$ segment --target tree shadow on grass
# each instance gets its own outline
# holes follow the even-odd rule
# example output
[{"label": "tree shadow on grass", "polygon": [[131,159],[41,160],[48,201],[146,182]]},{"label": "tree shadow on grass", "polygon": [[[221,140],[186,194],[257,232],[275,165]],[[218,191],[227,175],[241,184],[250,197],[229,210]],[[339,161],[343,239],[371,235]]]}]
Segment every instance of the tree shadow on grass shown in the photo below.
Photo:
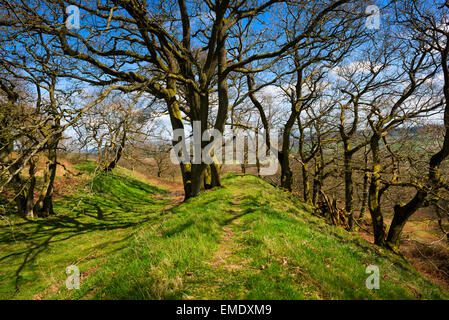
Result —
[{"label": "tree shadow on grass", "polygon": [[[19,266],[15,273],[16,284],[15,287],[17,293],[19,289],[20,274],[26,266],[34,261],[40,254],[56,244],[62,242],[91,233],[105,231],[133,228],[154,220],[158,220],[157,216],[148,218],[142,217],[133,221],[122,222],[118,219],[109,220],[108,223],[100,223],[84,222],[79,219],[65,216],[61,216],[47,221],[40,220],[36,221],[28,221],[28,223],[34,226],[34,230],[26,234],[22,234],[16,241],[22,241],[26,242],[26,247],[21,250],[0,257],[0,263],[4,263],[10,258],[22,256],[23,261]],[[129,234],[119,241],[124,243],[130,235]],[[4,234],[2,234],[0,241],[4,243]],[[110,241],[105,241],[104,244]]]},{"label": "tree shadow on grass", "polygon": [[[14,274],[15,284],[15,295],[19,292],[21,283],[23,279],[21,275],[25,268],[31,264],[43,253],[51,249],[57,248],[57,244],[69,240],[104,231],[130,229],[123,235],[105,235],[105,239],[101,241],[95,247],[102,248],[111,243],[117,244],[121,243],[125,244],[127,239],[135,232],[134,228],[160,220],[160,210],[173,202],[169,197],[153,199],[152,194],[167,194],[166,190],[151,186],[129,178],[120,176],[113,179],[102,179],[102,185],[95,188],[102,188],[102,192],[94,192],[90,194],[82,194],[67,196],[55,202],[57,215],[46,218],[40,218],[23,220],[14,224],[12,230],[10,225],[4,224],[0,225],[0,246],[4,246],[10,252],[0,256],[0,264],[10,263],[15,264],[20,259],[19,265]],[[15,244],[19,245],[20,249],[14,249]],[[86,238],[86,242],[90,241]]]}]

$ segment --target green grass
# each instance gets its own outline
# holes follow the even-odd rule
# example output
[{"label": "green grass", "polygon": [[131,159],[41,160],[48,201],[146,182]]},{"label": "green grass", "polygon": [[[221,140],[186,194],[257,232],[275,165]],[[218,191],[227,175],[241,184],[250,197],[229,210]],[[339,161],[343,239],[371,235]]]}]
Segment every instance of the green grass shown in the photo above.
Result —
[{"label": "green grass", "polygon": [[[164,190],[132,177],[128,171],[120,169],[111,174],[102,174],[93,181],[91,194],[83,191],[59,201],[57,208],[60,215],[49,220],[38,220],[14,224],[15,242],[10,227],[3,223],[0,230],[0,282],[0,298],[31,298],[39,293],[42,299],[448,299],[448,294],[420,274],[406,261],[365,241],[358,236],[328,225],[321,219],[312,215],[311,209],[292,196],[253,176],[231,174],[222,179],[225,187],[207,192],[180,205],[167,210],[171,200]],[[76,263],[82,274],[80,290],[66,290],[65,285],[65,267]],[[365,267],[371,264],[379,266],[381,278],[379,290],[368,290],[365,285],[366,278]]]},{"label": "green grass", "polygon": [[[158,220],[162,209],[171,203],[166,190],[133,177],[125,170],[120,168],[113,174],[101,174],[84,186],[77,187],[76,193],[55,201],[56,216],[44,219],[40,218],[26,221],[10,216],[0,220],[0,299],[26,299],[44,297],[65,285],[65,267],[75,264],[84,272],[91,272],[106,262],[110,258],[128,246],[133,235],[137,230]],[[86,172],[91,177],[95,167],[93,163],[87,163],[76,168]]]}]

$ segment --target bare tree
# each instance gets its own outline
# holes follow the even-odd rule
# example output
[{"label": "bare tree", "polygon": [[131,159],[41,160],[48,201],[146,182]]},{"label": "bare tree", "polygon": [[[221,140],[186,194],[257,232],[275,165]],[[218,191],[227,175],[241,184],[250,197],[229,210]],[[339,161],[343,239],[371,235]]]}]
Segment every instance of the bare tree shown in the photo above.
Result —
[{"label": "bare tree", "polygon": [[[271,8],[283,6],[283,2],[269,1],[260,4],[256,2],[212,1],[187,3],[183,0],[179,0],[175,5],[169,1],[161,1],[150,7],[143,1],[114,1],[110,4],[88,3],[77,1],[57,2],[45,1],[46,12],[40,12],[36,4],[30,4],[18,1],[1,3],[1,8],[7,17],[0,21],[0,25],[23,30],[33,30],[54,37],[59,44],[54,49],[56,54],[62,55],[80,63],[79,71],[70,73],[74,79],[80,79],[94,85],[102,85],[120,82],[135,85],[166,102],[173,129],[185,130],[181,114],[179,93],[184,90],[189,108],[184,110],[191,122],[200,121],[202,135],[208,128],[208,117],[211,110],[210,91],[215,82],[218,93],[218,108],[214,125],[215,130],[223,131],[228,111],[228,94],[227,81],[229,73],[243,69],[253,62],[275,58],[286,52],[298,43],[307,41],[326,15],[349,1],[332,1],[315,4],[305,1],[299,2],[304,9],[312,9],[308,24],[301,33],[288,39],[281,39],[267,51],[262,53],[252,52],[239,61],[229,61],[229,49],[227,45],[233,39],[228,39],[229,31],[241,21],[247,29],[255,25],[254,18]],[[206,167],[204,163],[186,165],[181,163],[186,198],[199,195]],[[67,28],[60,18],[67,19],[66,8],[69,4],[79,6],[95,25],[81,26],[82,32],[76,32]],[[199,153],[207,142],[197,140],[196,145]],[[216,171],[216,184],[220,184]],[[171,9],[179,9],[179,15]],[[198,23],[192,24],[192,19],[196,19]],[[208,10],[214,14],[208,15]]]}]

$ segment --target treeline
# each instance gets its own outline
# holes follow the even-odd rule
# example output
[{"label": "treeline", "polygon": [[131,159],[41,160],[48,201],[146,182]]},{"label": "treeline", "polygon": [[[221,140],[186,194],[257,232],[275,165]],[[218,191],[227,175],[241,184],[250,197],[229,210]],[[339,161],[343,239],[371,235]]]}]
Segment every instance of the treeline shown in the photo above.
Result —
[{"label": "treeline", "polygon": [[[0,155],[2,188],[13,188],[17,210],[22,217],[50,215],[58,150],[64,143],[64,137],[72,137],[71,143],[81,149],[96,148],[102,170],[111,171],[127,149],[141,148],[145,141],[166,136],[160,120],[166,116],[172,129],[189,136],[195,122],[200,123],[200,137],[212,128],[225,135],[238,129],[264,135],[267,152],[275,150],[280,168],[280,187],[292,192],[299,183],[305,202],[316,205],[325,195],[330,178],[337,176],[342,179],[344,208],[350,230],[355,226],[354,176],[362,176],[364,195],[363,204],[371,214],[375,243],[396,251],[405,222],[420,208],[437,204],[439,216],[448,214],[438,204],[448,186],[440,170],[449,153],[449,43],[448,6],[444,1],[432,0],[381,1],[377,9],[367,1],[238,0],[195,1],[178,0],[0,1],[0,34],[1,110]],[[221,162],[216,156],[212,163],[199,162],[179,163],[186,199],[197,196],[202,189],[220,186]],[[385,225],[382,199],[394,188],[406,188],[408,196],[405,202],[396,202],[388,233]],[[428,129],[429,143],[404,134],[398,137],[388,133],[419,124]],[[43,184],[36,190],[36,158],[45,155],[47,161]],[[280,132],[280,145],[271,144],[272,131]],[[196,141],[201,152],[209,141]],[[302,179],[294,179],[296,167]],[[154,146],[147,151],[154,155]],[[182,154],[192,159],[193,154]]]}]

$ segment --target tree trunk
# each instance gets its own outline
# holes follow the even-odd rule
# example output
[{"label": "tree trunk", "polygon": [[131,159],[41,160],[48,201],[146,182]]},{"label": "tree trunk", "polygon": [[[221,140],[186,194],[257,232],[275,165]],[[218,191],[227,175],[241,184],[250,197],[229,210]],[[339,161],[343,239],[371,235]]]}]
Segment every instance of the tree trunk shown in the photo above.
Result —
[{"label": "tree trunk", "polygon": [[207,165],[206,165],[202,163],[200,164],[192,164],[191,181],[191,192],[190,197],[195,197],[199,195],[204,182],[204,177]]},{"label": "tree trunk", "polygon": [[30,159],[29,164],[29,181],[27,184],[18,174],[15,178],[16,182],[16,187],[20,187],[20,191],[16,188],[17,195],[16,198],[16,202],[19,215],[23,218],[31,217],[32,218],[35,216],[33,211],[34,207],[34,191],[36,183],[35,171],[36,167],[36,163],[34,159]]},{"label": "tree trunk", "polygon": [[364,166],[365,172],[364,170],[363,185],[362,198],[360,211],[359,218],[359,219],[363,219],[366,210],[368,194],[368,183],[370,175],[368,171],[368,155],[366,151],[366,147],[365,145],[364,162]]},{"label": "tree trunk", "polygon": [[222,186],[221,181],[220,173],[221,169],[220,168],[220,164],[214,162],[210,165],[211,173],[211,187],[217,187]]},{"label": "tree trunk", "polygon": [[114,157],[105,167],[104,171],[109,172],[110,172],[114,169],[121,158],[123,150],[125,146],[127,136],[126,133],[126,128],[124,128],[123,131],[123,135],[119,146],[114,155]]},{"label": "tree trunk", "polygon": [[[44,175],[44,187],[39,198],[34,207],[34,210],[37,215],[41,217],[46,217],[54,214],[53,207],[53,201],[54,183],[56,175],[57,165],[57,149],[61,136],[59,133],[48,145],[48,157],[47,166]],[[59,122],[57,125],[59,126]]]},{"label": "tree trunk", "polygon": [[192,192],[191,173],[191,164],[186,164],[180,163],[181,172],[185,195],[184,196],[184,201],[185,201],[191,197]]},{"label": "tree trunk", "polygon": [[296,118],[297,112],[296,114],[293,110],[292,113],[287,121],[285,125],[283,134],[282,139],[283,139],[281,152],[279,152],[279,160],[281,168],[281,187],[291,192],[292,190],[292,178],[293,174],[290,165],[290,156],[289,158],[290,151],[290,136],[292,128]]},{"label": "tree trunk", "polygon": [[309,171],[307,163],[304,163],[301,165],[302,169],[303,185],[303,189],[304,201],[309,204],[312,204],[312,200],[310,188],[309,175]]},{"label": "tree trunk", "polygon": [[318,197],[320,193],[322,187],[323,179],[323,175],[322,171],[323,169],[323,165],[321,161],[321,156],[320,156],[322,152],[320,147],[320,154],[315,156],[314,158],[315,164],[314,176],[313,181],[312,202],[313,206],[317,204]]},{"label": "tree trunk", "polygon": [[350,150],[349,140],[345,142],[344,157],[344,166],[345,188],[345,210],[348,217],[348,229],[351,230],[353,229],[353,218],[354,220],[353,213],[353,178],[352,157],[352,153]]},{"label": "tree trunk", "polygon": [[394,216],[390,226],[386,242],[387,247],[394,251],[394,252],[399,253],[400,236],[407,220],[421,207],[424,201],[426,196],[425,192],[420,190],[416,193],[414,197],[411,201],[404,205],[396,205],[394,208]]},{"label": "tree trunk", "polygon": [[380,172],[381,168],[380,163],[379,147],[379,143],[380,135],[375,133],[371,138],[370,143],[372,153],[373,163],[372,174],[370,183],[368,200],[369,204],[369,209],[372,219],[373,228],[374,234],[374,243],[378,245],[383,246],[385,242],[385,228],[382,214],[379,201],[380,189]]},{"label": "tree trunk", "polygon": [[[184,131],[184,127],[179,106],[179,103],[176,96],[176,81],[172,79],[168,79],[167,84],[168,96],[164,97],[166,102],[170,118],[171,125],[173,130],[180,130]],[[179,164],[180,167],[184,190],[184,201],[190,198],[192,194],[192,165],[189,163],[183,163],[181,160]],[[173,146],[182,141],[180,137],[177,141],[172,141]]]},{"label": "tree trunk", "polygon": [[[223,20],[219,35],[219,39],[217,43],[218,59],[217,58],[218,74],[218,81],[217,85],[218,89],[218,109],[217,116],[214,128],[223,134],[227,117],[228,116],[229,102],[227,79],[227,75],[225,72],[227,65],[226,32],[227,28]],[[211,187],[218,187],[222,185],[220,176],[221,172],[220,163],[216,161],[216,157],[214,154],[214,162],[210,165],[211,173]]]},{"label": "tree trunk", "polygon": [[290,167],[289,158],[289,151],[290,150],[286,149],[279,153],[279,157],[281,169],[281,187],[287,190],[287,191],[291,191],[292,189],[292,172]]},{"label": "tree trunk", "polygon": [[369,172],[366,171],[364,174],[363,181],[363,189],[361,206],[360,210],[359,219],[362,219],[364,216],[366,209],[367,205],[368,191]]},{"label": "tree trunk", "polygon": [[205,170],[204,177],[203,186],[204,190],[208,190],[212,188],[212,182],[211,169],[210,165],[207,165]]}]

